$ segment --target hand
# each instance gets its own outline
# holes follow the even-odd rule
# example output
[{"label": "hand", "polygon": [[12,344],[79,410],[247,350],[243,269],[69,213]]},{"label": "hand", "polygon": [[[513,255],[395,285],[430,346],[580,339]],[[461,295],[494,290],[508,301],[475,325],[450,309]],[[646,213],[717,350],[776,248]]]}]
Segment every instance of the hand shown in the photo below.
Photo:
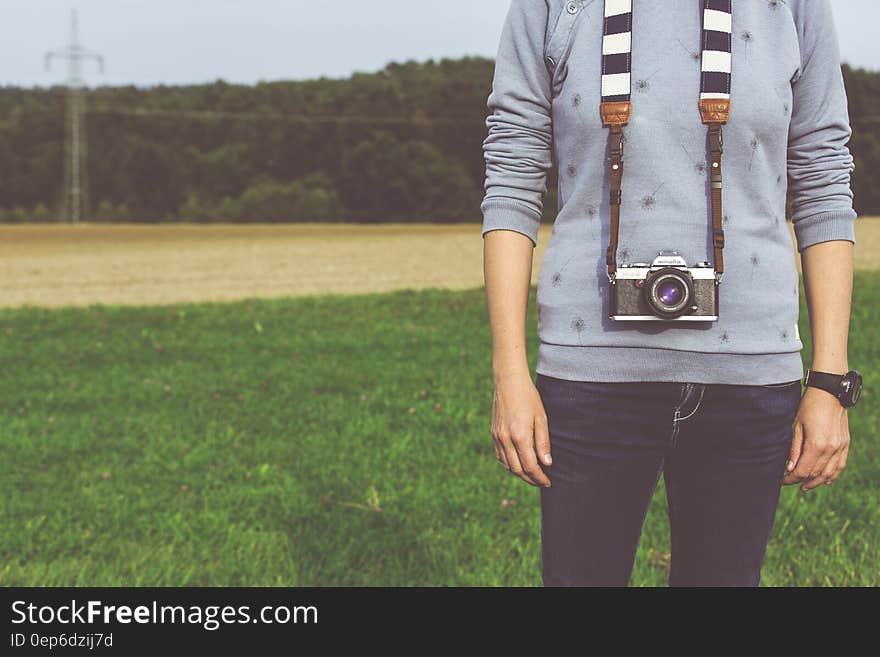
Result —
[{"label": "hand", "polygon": [[838,477],[846,464],[850,440],[847,410],[832,394],[808,385],[802,398],[792,427],[793,435],[790,456],[783,483],[789,485],[804,482],[801,491],[807,491],[825,483],[830,483]]},{"label": "hand", "polygon": [[510,472],[532,485],[550,487],[550,481],[538,461],[547,466],[551,465],[550,444],[547,418],[540,395],[528,372],[496,380],[494,395],[491,432],[493,437],[496,457]]}]

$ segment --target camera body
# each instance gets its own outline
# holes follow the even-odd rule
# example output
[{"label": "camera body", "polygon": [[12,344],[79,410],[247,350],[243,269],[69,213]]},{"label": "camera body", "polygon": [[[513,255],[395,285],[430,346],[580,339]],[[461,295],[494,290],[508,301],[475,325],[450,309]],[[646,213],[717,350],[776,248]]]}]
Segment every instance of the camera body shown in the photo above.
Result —
[{"label": "camera body", "polygon": [[619,321],[714,321],[718,319],[718,278],[713,267],[706,261],[697,263],[692,267],[688,267],[686,261],[675,251],[662,249],[652,263],[635,263],[618,265],[614,282],[610,284],[610,318]]}]

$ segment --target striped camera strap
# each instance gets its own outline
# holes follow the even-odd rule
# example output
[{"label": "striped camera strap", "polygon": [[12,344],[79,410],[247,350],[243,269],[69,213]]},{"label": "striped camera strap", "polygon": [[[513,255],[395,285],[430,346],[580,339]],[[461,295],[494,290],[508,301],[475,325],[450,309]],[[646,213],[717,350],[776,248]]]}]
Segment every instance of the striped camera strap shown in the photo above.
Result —
[{"label": "striped camera strap", "polygon": [[[722,249],[724,245],[721,199],[721,164],[722,144],[721,125],[727,122],[730,109],[731,67],[731,31],[732,23],[731,0],[703,0],[701,71],[699,106],[702,122],[708,124],[707,133],[708,148],[711,160],[710,179],[713,240],[716,280],[720,283],[723,267]],[[633,0],[605,0],[602,48],[602,68],[600,112],[603,124],[610,127],[609,137],[611,192],[611,241],[606,254],[609,280],[613,283],[616,270],[616,255],[619,227],[619,214],[623,165],[623,143],[622,126],[627,124],[631,113],[632,15]]]}]

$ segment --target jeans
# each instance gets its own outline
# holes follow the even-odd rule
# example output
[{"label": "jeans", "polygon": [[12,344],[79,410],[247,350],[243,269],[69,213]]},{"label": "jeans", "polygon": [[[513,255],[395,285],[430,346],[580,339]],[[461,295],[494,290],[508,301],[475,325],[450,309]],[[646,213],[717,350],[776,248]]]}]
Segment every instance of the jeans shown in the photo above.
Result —
[{"label": "jeans", "polygon": [[628,585],[645,516],[661,472],[664,476],[671,536],[671,564],[667,582],[672,586],[757,586],[777,507],[792,436],[792,426],[802,393],[799,379],[785,384],[741,385],[659,382],[597,382],[564,380],[537,373],[536,382],[548,419],[553,464],[546,469],[552,486],[540,489],[543,585],[548,586],[624,586]]}]

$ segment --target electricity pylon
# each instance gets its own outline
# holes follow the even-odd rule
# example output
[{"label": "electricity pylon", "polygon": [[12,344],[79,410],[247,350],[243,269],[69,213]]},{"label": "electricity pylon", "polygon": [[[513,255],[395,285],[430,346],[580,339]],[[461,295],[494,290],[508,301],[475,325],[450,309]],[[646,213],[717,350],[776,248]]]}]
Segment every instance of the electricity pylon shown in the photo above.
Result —
[{"label": "electricity pylon", "polygon": [[102,56],[80,45],[78,36],[77,9],[71,9],[71,28],[69,45],[58,50],[47,52],[45,56],[45,70],[49,71],[52,58],[68,59],[68,76],[66,82],[68,93],[65,129],[64,192],[62,204],[64,216],[69,223],[79,223],[81,216],[88,214],[87,147],[84,118],[85,98],[83,93],[82,62],[91,58],[98,62],[100,73],[104,72],[104,61]]}]

